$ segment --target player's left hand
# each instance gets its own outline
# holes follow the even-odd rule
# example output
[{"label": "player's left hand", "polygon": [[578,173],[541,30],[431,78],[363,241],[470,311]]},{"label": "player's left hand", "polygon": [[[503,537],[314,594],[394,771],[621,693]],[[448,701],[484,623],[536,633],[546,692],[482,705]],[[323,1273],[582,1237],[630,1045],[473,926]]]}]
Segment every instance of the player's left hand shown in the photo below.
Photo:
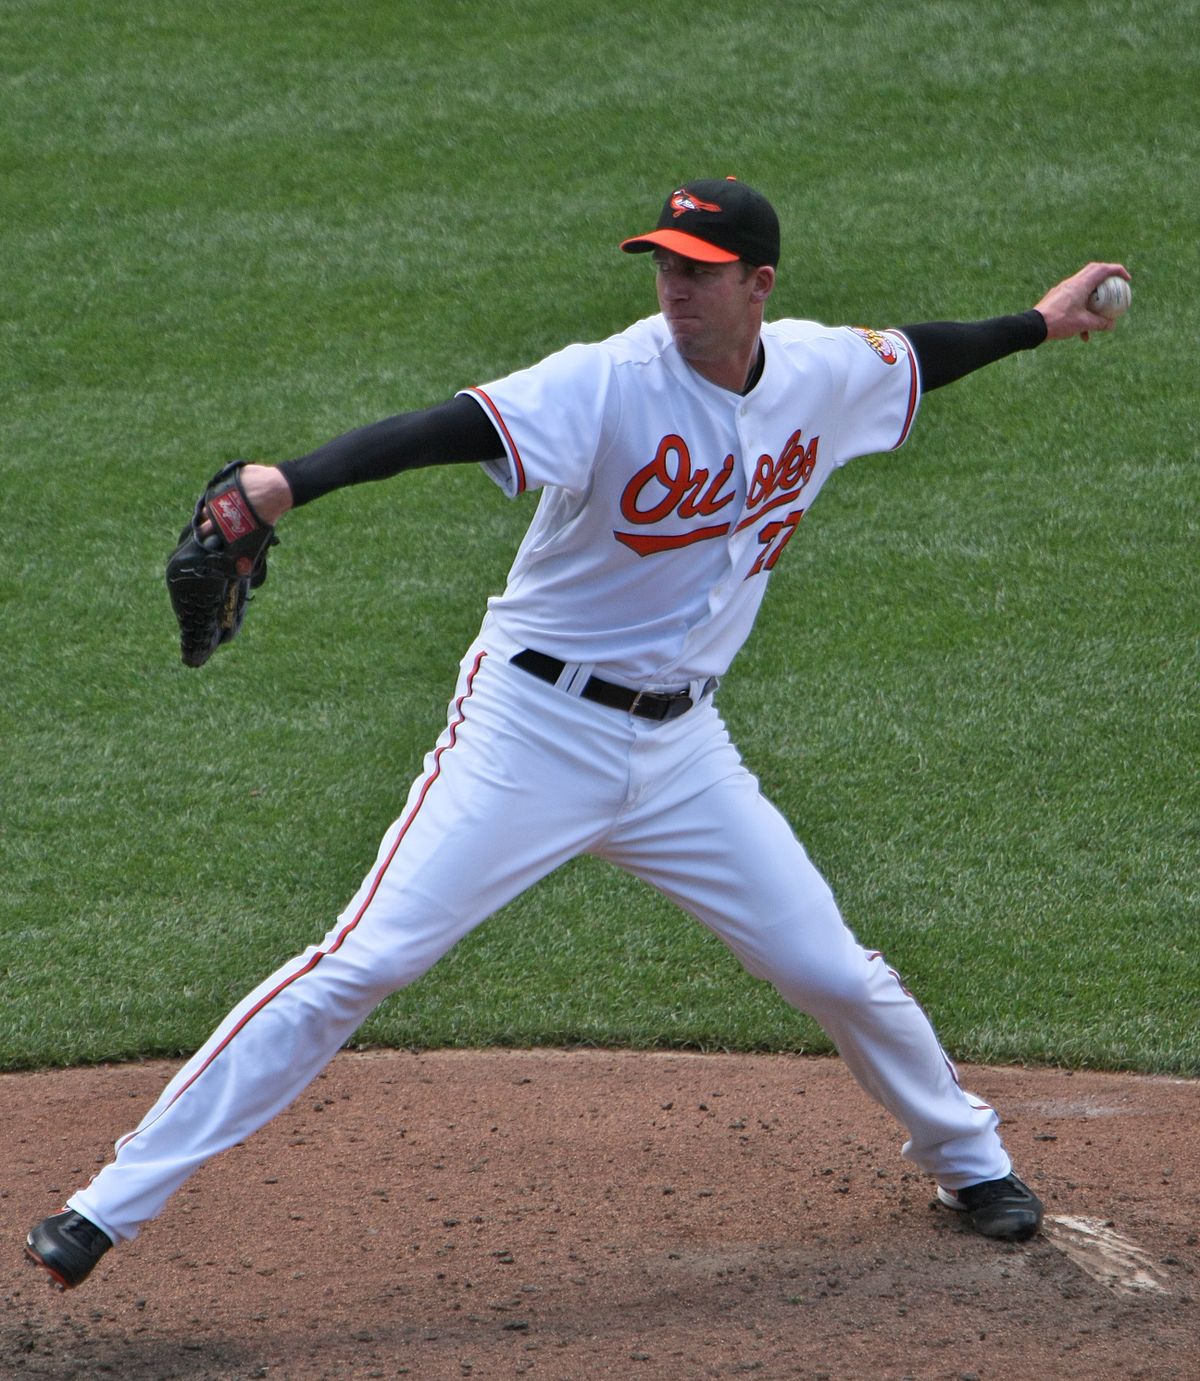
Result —
[{"label": "player's left hand", "polygon": [[1087,303],[1092,292],[1106,278],[1115,275],[1131,282],[1131,275],[1122,264],[1092,262],[1050,289],[1035,306],[1046,322],[1048,339],[1065,339],[1077,336],[1087,342],[1091,331],[1106,331],[1114,328],[1115,320],[1104,317],[1089,309]]}]

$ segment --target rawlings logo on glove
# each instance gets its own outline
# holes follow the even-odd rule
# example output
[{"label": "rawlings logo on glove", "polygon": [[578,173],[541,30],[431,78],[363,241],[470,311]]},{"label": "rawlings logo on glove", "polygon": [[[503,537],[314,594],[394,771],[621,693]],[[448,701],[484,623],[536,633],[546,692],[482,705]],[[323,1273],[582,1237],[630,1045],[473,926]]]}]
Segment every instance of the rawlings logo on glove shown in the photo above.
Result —
[{"label": "rawlings logo on glove", "polygon": [[[165,567],[167,588],[180,630],[181,657],[186,666],[201,667],[219,646],[233,639],[241,627],[250,590],[260,587],[267,577],[267,549],[278,542],[273,526],[262,521],[249,501],[237,472],[248,462],[239,459],[224,466],[209,482]],[[202,529],[210,520],[211,528],[202,534]]]}]

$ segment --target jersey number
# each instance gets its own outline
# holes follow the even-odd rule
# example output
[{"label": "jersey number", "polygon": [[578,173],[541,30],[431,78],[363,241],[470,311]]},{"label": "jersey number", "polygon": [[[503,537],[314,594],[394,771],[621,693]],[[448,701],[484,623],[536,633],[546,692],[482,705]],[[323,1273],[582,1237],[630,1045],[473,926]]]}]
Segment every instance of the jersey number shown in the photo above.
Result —
[{"label": "jersey number", "polygon": [[781,520],[772,521],[759,530],[758,539],[763,548],[757,557],[746,577],[747,579],[765,570],[771,571],[804,514],[805,509],[796,509]]}]

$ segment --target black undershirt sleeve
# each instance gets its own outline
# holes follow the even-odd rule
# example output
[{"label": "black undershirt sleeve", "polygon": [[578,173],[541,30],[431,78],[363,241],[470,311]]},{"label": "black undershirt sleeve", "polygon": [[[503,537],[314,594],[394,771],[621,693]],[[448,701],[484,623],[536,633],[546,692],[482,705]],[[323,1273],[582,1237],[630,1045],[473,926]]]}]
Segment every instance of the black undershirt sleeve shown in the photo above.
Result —
[{"label": "black undershirt sleeve", "polygon": [[1046,339],[1046,324],[1039,311],[1032,309],[1019,314],[1003,316],[972,323],[932,322],[900,327],[900,331],[909,339],[917,355],[924,392],[943,386],[1016,351],[1034,348]]},{"label": "black undershirt sleeve", "polygon": [[460,395],[444,403],[423,410],[394,416],[341,435],[305,456],[282,463],[279,468],[291,488],[294,506],[300,506],[343,486],[384,479],[406,470],[444,464],[500,460],[506,455],[500,436],[481,405],[468,395]]},{"label": "black undershirt sleeve", "polygon": [[[347,432],[302,457],[282,463],[279,467],[291,488],[294,507],[306,504],[337,488],[390,477],[407,470],[444,464],[497,461],[506,455],[500,436],[485,410],[470,395],[459,395],[448,401],[420,411],[402,414]],[[1009,354],[1038,346],[1046,337],[1045,321],[1035,309],[1022,313],[973,323],[929,322],[900,327],[917,355],[924,392],[938,388]]]}]

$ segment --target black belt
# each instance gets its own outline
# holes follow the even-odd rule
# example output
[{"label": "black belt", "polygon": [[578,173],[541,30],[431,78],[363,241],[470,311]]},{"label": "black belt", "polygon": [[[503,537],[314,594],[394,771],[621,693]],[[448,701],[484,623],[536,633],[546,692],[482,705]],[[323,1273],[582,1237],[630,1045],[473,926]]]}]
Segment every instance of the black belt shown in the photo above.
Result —
[{"label": "black belt", "polygon": [[[637,691],[604,680],[592,675],[579,693],[582,698],[641,717],[659,721],[671,720],[687,712],[695,705],[689,690],[666,692]],[[556,683],[567,664],[563,661],[531,649],[525,649],[511,657],[512,664],[548,683]],[[710,678],[704,689],[704,695],[717,686],[716,678]]]}]

